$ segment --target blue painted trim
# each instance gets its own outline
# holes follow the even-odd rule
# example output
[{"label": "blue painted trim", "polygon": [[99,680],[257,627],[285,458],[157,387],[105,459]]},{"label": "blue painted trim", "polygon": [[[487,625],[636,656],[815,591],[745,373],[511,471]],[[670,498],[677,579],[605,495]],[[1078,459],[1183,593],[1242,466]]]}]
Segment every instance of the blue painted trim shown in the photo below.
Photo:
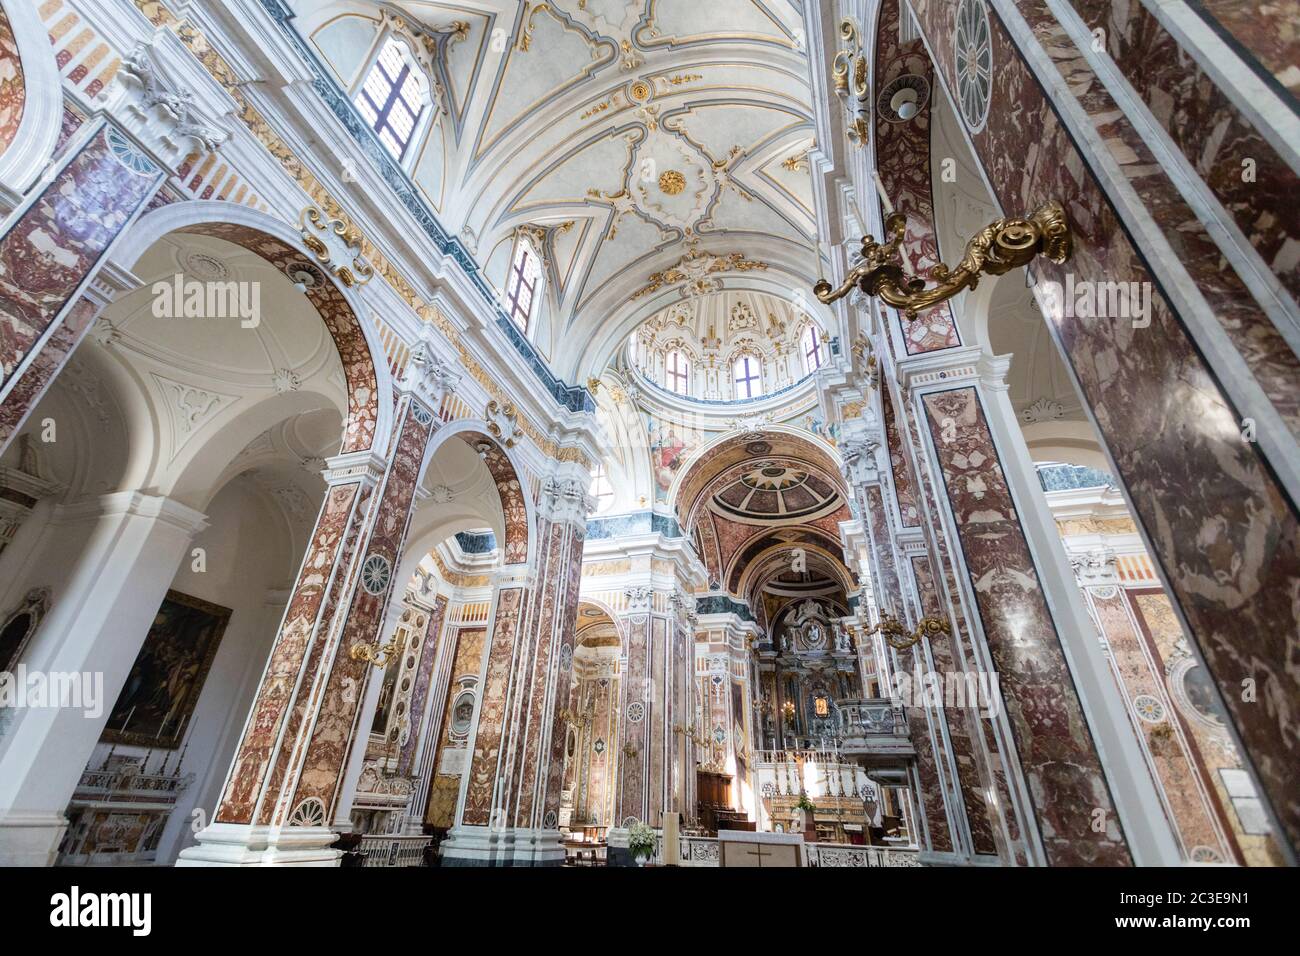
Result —
[{"label": "blue painted trim", "polygon": [[748,606],[731,598],[729,595],[714,594],[698,597],[696,603],[696,614],[732,613],[747,621],[755,621]]},{"label": "blue painted trim", "polygon": [[361,118],[346,93],[325,68],[307,42],[290,23],[296,16],[282,0],[261,0],[262,6],[277,23],[300,54],[310,65],[315,75],[312,86],[361,148],[376,170],[442,253],[451,257],[478,291],[493,314],[496,323],[556,401],[572,411],[595,412],[595,400],[584,386],[570,385],[559,379],[497,302],[494,294],[475,260],[458,238],[448,234],[429,207],[419,196],[413,182]]},{"label": "blue painted trim", "polygon": [[479,533],[459,532],[454,536],[463,553],[469,555],[488,554],[496,550],[496,539],[492,532]]},{"label": "blue painted trim", "polygon": [[680,538],[685,537],[676,517],[646,510],[623,514],[588,519],[585,538],[589,540],[600,540],[638,534],[657,533],[669,538]]}]

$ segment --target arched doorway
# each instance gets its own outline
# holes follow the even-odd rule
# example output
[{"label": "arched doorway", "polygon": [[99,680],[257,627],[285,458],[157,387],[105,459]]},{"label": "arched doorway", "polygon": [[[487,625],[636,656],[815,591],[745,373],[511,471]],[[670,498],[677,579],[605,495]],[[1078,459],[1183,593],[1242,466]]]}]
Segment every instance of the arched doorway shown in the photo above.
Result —
[{"label": "arched doorway", "polygon": [[[35,505],[2,560],[12,569],[0,598],[7,608],[33,587],[49,587],[51,608],[23,652],[27,666],[47,671],[103,674],[103,713],[99,721],[74,721],[29,711],[12,727],[0,759],[13,768],[4,802],[47,804],[54,853],[67,807],[77,808],[95,779],[133,774],[166,775],[171,802],[145,818],[79,818],[62,847],[70,863],[97,857],[167,859],[179,849],[188,828],[177,822],[190,806],[208,815],[238,734],[225,720],[232,708],[246,709],[259,677],[248,661],[264,661],[322,502],[326,459],[342,451],[370,449],[378,425],[386,439],[394,411],[379,389],[391,389],[386,368],[375,363],[349,298],[317,269],[304,293],[294,286],[310,262],[282,224],[242,207],[196,202],[158,210],[140,222],[116,252],[116,265],[144,282],[115,299],[58,374],[4,458],[15,468],[47,475],[50,493]],[[24,760],[55,738],[65,750],[58,773],[42,772]],[[196,781],[182,793],[175,781],[193,773]]]}]

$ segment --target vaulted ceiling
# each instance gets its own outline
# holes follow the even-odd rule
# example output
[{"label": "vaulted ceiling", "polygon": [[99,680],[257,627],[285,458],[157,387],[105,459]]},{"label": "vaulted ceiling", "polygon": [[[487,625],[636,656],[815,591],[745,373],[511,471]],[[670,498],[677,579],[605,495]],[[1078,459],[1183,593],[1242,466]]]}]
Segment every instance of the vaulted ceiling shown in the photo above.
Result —
[{"label": "vaulted ceiling", "polygon": [[693,538],[709,573],[710,587],[745,599],[763,621],[760,593],[774,583],[784,596],[844,589],[850,577],[840,555],[838,525],[851,518],[837,467],[810,440],[787,433],[773,432],[738,436],[721,443],[693,465],[681,483],[676,500],[679,519]]},{"label": "vaulted ceiling", "polygon": [[503,281],[509,245],[519,227],[534,227],[549,265],[546,313],[536,332],[538,345],[559,376],[574,379],[601,369],[641,319],[692,293],[692,284],[767,291],[789,298],[814,274],[812,186],[805,155],[814,137],[807,62],[800,48],[800,14],[790,0],[549,0],[543,3],[402,0],[401,4],[366,2],[299,4],[300,26],[323,31],[341,15],[400,9],[440,36],[444,114],[411,172],[450,232],[460,236],[494,281]]}]

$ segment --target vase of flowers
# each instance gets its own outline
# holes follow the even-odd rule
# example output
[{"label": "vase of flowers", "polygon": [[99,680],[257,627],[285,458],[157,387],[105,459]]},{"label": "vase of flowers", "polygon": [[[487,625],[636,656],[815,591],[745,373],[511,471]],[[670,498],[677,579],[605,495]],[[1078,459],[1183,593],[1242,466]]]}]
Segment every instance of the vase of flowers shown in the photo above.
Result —
[{"label": "vase of flowers", "polygon": [[806,842],[816,842],[815,818],[816,806],[802,790],[798,799],[793,808],[795,828],[795,832],[803,832]]},{"label": "vase of flowers", "polygon": [[656,835],[653,828],[643,822],[636,822],[628,830],[628,848],[637,866],[643,866],[655,852],[656,846]]}]

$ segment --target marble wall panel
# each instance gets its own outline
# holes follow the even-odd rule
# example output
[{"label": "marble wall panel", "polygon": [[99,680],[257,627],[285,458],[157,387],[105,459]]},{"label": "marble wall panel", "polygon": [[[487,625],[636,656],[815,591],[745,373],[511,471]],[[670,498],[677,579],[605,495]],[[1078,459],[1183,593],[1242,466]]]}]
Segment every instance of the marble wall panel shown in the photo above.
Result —
[{"label": "marble wall panel", "polygon": [[889,389],[881,390],[883,418],[894,489],[902,527],[911,528],[920,526],[920,515],[915,482],[910,464],[903,448],[902,438]]},{"label": "marble wall panel", "polygon": [[[875,109],[874,154],[881,181],[895,209],[908,217],[903,252],[916,274],[926,276],[941,261],[934,226],[934,204],[931,179],[930,112],[929,102],[909,122],[893,122]],[[900,0],[883,0],[874,34],[875,96],[901,74],[919,75],[933,86],[933,67],[920,39],[901,44],[899,38]],[[899,315],[908,354],[920,354],[961,344],[955,320],[947,303],[921,313],[913,321]]]},{"label": "marble wall panel", "polygon": [[[1290,702],[1300,699],[1300,673],[1291,665],[1300,651],[1300,529],[1294,505],[1280,489],[1257,445],[1243,439],[1243,422],[1204,357],[1156,287],[1149,327],[1135,328],[1127,321],[1051,316],[1066,359],[1071,366],[1180,609],[1200,647],[1269,798],[1293,845],[1300,844],[1300,716]],[[1033,266],[1036,278],[1063,282],[1067,270],[1078,280],[1155,282],[1142,257],[1121,226],[1092,173],[996,13],[991,13],[995,70],[989,122],[972,140],[996,196],[1006,209],[1030,209],[1049,197],[1063,200],[1075,231],[1075,254],[1063,268],[1039,259]],[[1300,394],[1287,370],[1294,358],[1271,344],[1267,319],[1240,323],[1238,313],[1216,314],[1291,429],[1300,431]],[[954,3],[915,0],[919,21],[945,75],[951,82]],[[1217,261],[1186,263],[1196,281],[1225,276]],[[1021,0],[1019,10],[1048,35],[1041,3]],[[1255,690],[1243,699],[1243,685]]]},{"label": "marble wall panel", "polygon": [[1053,865],[1126,865],[1132,863],[1109,790],[1024,533],[975,389],[968,387],[923,395],[929,428],[981,617],[985,638],[998,676],[1022,768],[1028,782],[1048,862]]},{"label": "marble wall panel", "polygon": [[[422,651],[411,696],[409,715],[410,725],[409,736],[400,753],[397,772],[406,776],[413,772],[415,756],[419,746],[433,678],[433,668],[439,652],[447,602],[446,595],[437,595],[433,609],[428,619],[422,645]],[[431,736],[426,746],[436,746],[436,739]]]},{"label": "marble wall panel", "polygon": [[[78,290],[137,211],[149,200],[163,179],[163,172],[116,128],[105,124],[86,141],[0,237],[0,399],[5,404],[36,400],[49,377],[51,362],[46,359],[33,381],[18,389],[20,369],[56,321],[60,321]],[[30,405],[5,412],[10,430],[30,409]],[[65,335],[58,347],[63,359],[78,337]]]},{"label": "marble wall panel", "polygon": [[[1142,2],[1116,4],[1106,0],[1070,0],[1090,30],[1103,30],[1108,54],[1150,110],[1152,115],[1291,295],[1300,299],[1300,259],[1292,251],[1300,241],[1300,216],[1281,214],[1300,193],[1298,176],[1232,102]],[[1190,236],[1184,229],[1179,234],[1202,243],[1210,238],[1199,230]]]},{"label": "marble wall panel", "polygon": [[0,9],[0,156],[4,153],[16,137],[25,110],[26,98],[26,87],[25,74],[16,39],[7,15]]},{"label": "marble wall panel", "polygon": [[453,741],[452,727],[455,700],[465,685],[463,681],[473,677],[477,690],[482,690],[483,667],[487,633],[484,628],[448,628],[447,640],[454,641],[454,653],[445,701],[442,708],[443,718],[436,742],[437,750],[435,757],[429,804],[425,812],[425,822],[436,827],[449,828],[454,825],[462,775],[442,773],[444,752],[453,746],[466,747],[467,741]]},{"label": "marble wall panel", "polygon": [[[980,719],[971,706],[951,711],[945,707],[942,714],[947,728],[961,796],[971,837],[973,852],[978,855],[996,856],[998,852],[990,810],[980,778],[979,768],[969,725],[970,721]],[[940,601],[930,560],[927,555],[913,555],[910,560],[922,611],[926,617],[948,620]],[[954,662],[949,636],[940,637],[922,642],[929,648],[935,674],[942,678],[947,675],[960,673]]]},{"label": "marble wall panel", "polygon": [[1263,77],[1270,77],[1277,88],[1289,95],[1292,107],[1300,96],[1300,68],[1297,64],[1296,44],[1300,34],[1300,4],[1295,0],[1197,0],[1187,6],[1197,14],[1218,34],[1231,42],[1238,53]]},{"label": "marble wall panel", "polygon": [[[952,853],[955,847],[944,799],[944,790],[928,716],[923,708],[908,706],[906,712],[911,739],[917,754],[917,766],[921,789],[919,801],[925,815],[931,850],[943,853]],[[877,598],[882,615],[887,613],[905,621],[903,592],[894,558],[891,534],[880,485],[870,483],[866,488],[866,510],[877,572],[884,590]],[[920,675],[910,654],[895,654],[897,666],[915,682]]]},{"label": "marble wall panel", "polygon": [[[947,594],[950,625],[955,628],[947,640],[932,643],[930,648],[940,647],[940,654],[965,670],[974,667],[977,659],[971,647],[972,635],[960,597],[959,584],[946,534],[937,520],[942,508],[928,456],[924,452],[925,445],[921,429],[924,413],[914,397],[901,406],[906,427],[906,446],[916,467],[920,490],[926,505],[923,511],[933,555],[941,572],[942,592],[936,590],[934,595]],[[974,720],[967,758],[978,755],[976,740],[982,737],[988,760],[981,769],[990,776],[998,797],[998,806],[1003,807],[1002,822],[1019,864],[1026,863],[1019,821],[1013,809],[1007,765],[991,720]],[[982,793],[987,793],[990,785],[982,778]],[[992,818],[995,809],[986,803],[988,813]],[[960,773],[961,753],[956,753]]]},{"label": "marble wall panel", "polygon": [[1239,862],[1226,839],[1181,729],[1175,729],[1173,708],[1164,685],[1163,676],[1156,671],[1129,614],[1125,595],[1118,587],[1087,588],[1099,626],[1110,649],[1116,678],[1127,705],[1134,727],[1150,759],[1185,860],[1199,862]]}]

